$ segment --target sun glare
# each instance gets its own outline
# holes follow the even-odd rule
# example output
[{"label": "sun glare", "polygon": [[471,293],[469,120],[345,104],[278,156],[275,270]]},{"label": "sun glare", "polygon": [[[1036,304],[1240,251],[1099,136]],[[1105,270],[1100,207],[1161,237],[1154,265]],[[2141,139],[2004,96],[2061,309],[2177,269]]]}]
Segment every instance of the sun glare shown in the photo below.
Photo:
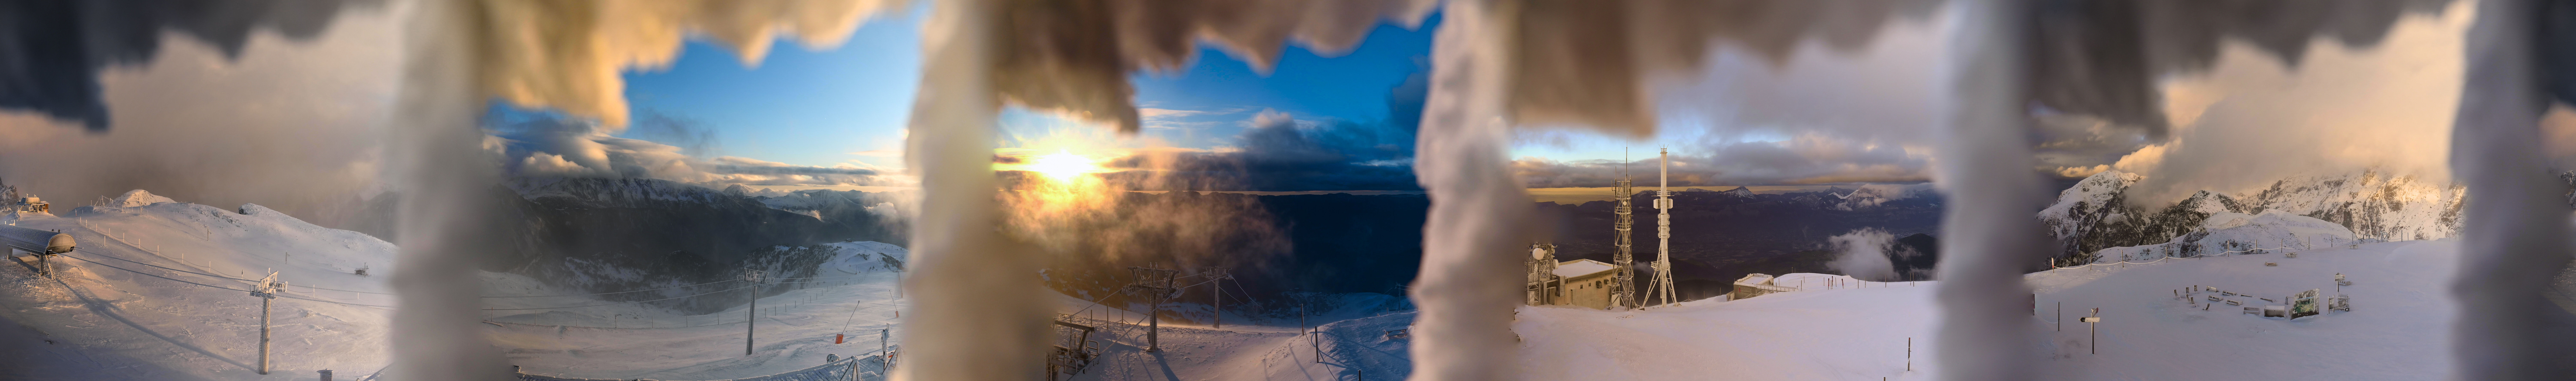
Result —
[{"label": "sun glare", "polygon": [[1066,151],[1059,151],[1059,153],[1033,157],[1030,163],[1022,168],[1036,172],[1055,180],[1061,181],[1101,171],[1102,167],[1094,160],[1088,157],[1072,154]]}]

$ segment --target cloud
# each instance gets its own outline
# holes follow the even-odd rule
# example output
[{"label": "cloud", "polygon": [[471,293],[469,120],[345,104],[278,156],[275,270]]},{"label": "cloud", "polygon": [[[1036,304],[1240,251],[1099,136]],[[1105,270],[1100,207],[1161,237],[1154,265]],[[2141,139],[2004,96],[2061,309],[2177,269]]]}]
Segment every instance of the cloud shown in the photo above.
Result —
[{"label": "cloud", "polygon": [[[1777,142],[1739,142],[1689,148],[1672,156],[1669,181],[1675,186],[1806,184],[1864,182],[1919,182],[1929,180],[1930,153],[1926,149],[1891,145],[1876,145],[1832,138],[1819,133],[1812,133]],[[1650,152],[1641,158],[1624,163],[1616,160],[1589,160],[1563,161],[1537,157],[1526,157],[1513,161],[1512,168],[1528,187],[1610,187],[1624,169],[1639,184],[1652,184],[1657,175],[1658,163]]]},{"label": "cloud", "polygon": [[1151,190],[1237,190],[1260,191],[1366,190],[1419,190],[1410,168],[1412,131],[1391,123],[1297,120],[1285,113],[1266,110],[1242,122],[1251,125],[1237,137],[1234,146],[1215,149],[1142,149],[1103,164],[1117,171],[1101,175],[1108,181],[1126,189]]},{"label": "cloud", "polygon": [[[620,129],[587,120],[550,115],[541,115],[525,121],[509,122],[494,121],[493,135],[487,139],[486,149],[498,156],[507,174],[525,177],[649,178],[675,181],[722,189],[730,185],[833,185],[894,186],[908,184],[910,180],[877,168],[863,167],[846,163],[834,166],[801,166],[742,157],[724,156],[707,159],[688,154],[689,149],[653,141],[611,136]],[[697,130],[694,126],[655,127],[655,123],[690,123],[684,118],[645,118],[638,121],[637,129]]]},{"label": "cloud", "polygon": [[[87,71],[38,72],[50,79],[94,84],[97,98],[78,101],[106,103],[104,118],[84,119],[77,123],[114,121],[115,129],[82,131],[75,122],[37,111],[0,113],[0,176],[32,193],[74,205],[140,188],[182,201],[224,206],[256,203],[326,226],[338,226],[354,213],[362,196],[375,193],[384,164],[382,145],[401,74],[403,29],[399,9],[377,9],[339,14],[331,11],[339,2],[317,3],[306,9],[232,8],[273,2],[230,1],[202,3],[204,13],[249,12],[227,16],[183,15],[164,6],[114,11],[146,13],[141,32],[101,30],[96,32],[143,33],[135,38],[167,42],[99,41],[93,54],[141,54],[119,64],[132,66],[91,74]],[[0,8],[53,4],[87,8],[109,2],[12,2]],[[22,41],[42,36],[0,34],[0,41]],[[0,10],[0,18],[43,16]],[[15,84],[0,84],[0,92],[24,91]],[[26,53],[0,49],[0,55]]]},{"label": "cloud", "polygon": [[1828,248],[1838,254],[1827,266],[1848,275],[1866,281],[1888,282],[1902,280],[1891,260],[1889,251],[1894,248],[1894,236],[1878,228],[1865,228],[1827,238]]},{"label": "cloud", "polygon": [[2294,66],[2302,66],[2315,41],[2331,39],[2349,47],[2380,45],[2404,16],[2439,13],[2455,2],[2448,0],[2351,0],[2337,1],[2172,2],[2168,1],[2054,1],[2035,6],[2031,73],[2033,101],[2047,109],[2096,117],[2121,126],[2140,128],[2149,136],[2161,137],[2169,124],[2157,83],[2169,77],[2212,70],[2225,55],[2257,52]]},{"label": "cloud", "polygon": [[550,108],[620,127],[630,122],[621,72],[632,68],[665,68],[677,58],[687,37],[711,38],[731,47],[746,64],[757,64],[781,33],[795,38],[810,48],[839,45],[866,17],[899,9],[910,1],[888,0],[746,0],[742,1],[597,1],[563,2],[476,1],[446,33],[465,33],[474,52],[482,55],[472,80],[491,94],[526,108]]},{"label": "cloud", "polygon": [[2376,169],[2438,183],[2448,181],[2452,124],[2465,70],[2461,53],[2472,13],[2462,10],[2434,16],[2402,18],[2377,47],[2360,48],[2331,44],[2310,45],[2295,67],[2272,57],[2266,48],[2250,42],[2226,43],[2206,73],[2166,81],[2162,92],[2170,95],[2167,114],[2178,117],[2169,139],[2142,147],[2109,164],[2081,170],[2108,168],[2142,174],[2147,178],[2132,186],[2129,201],[2138,206],[2169,204],[2200,190],[2236,193],[2269,186],[2283,177]]},{"label": "cloud", "polygon": [[179,36],[211,48],[225,58],[240,58],[258,36],[279,36],[298,41],[311,41],[329,28],[343,8],[376,8],[381,1],[291,0],[130,0],[122,1],[15,1],[0,4],[0,30],[0,110],[30,110],[58,120],[80,123],[91,132],[105,132],[112,118],[106,86],[100,82],[101,72],[112,66],[150,66],[162,52],[164,39]]}]

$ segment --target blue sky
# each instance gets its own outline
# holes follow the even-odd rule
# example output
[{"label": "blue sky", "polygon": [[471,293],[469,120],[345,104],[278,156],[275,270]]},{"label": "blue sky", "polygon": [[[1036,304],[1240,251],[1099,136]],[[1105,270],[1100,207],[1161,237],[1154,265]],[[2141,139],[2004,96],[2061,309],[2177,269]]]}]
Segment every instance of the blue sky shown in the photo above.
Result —
[{"label": "blue sky", "polygon": [[[797,165],[824,166],[854,162],[876,167],[901,167],[902,132],[920,71],[919,26],[925,13],[918,7],[910,12],[869,21],[843,45],[815,51],[784,43],[755,67],[745,67],[726,47],[703,41],[692,41],[675,64],[665,69],[628,72],[628,94],[637,114],[658,113],[696,122],[715,138],[708,156],[738,156]],[[1174,147],[1203,148],[1234,146],[1252,118],[1267,109],[1304,121],[1380,122],[1387,118],[1390,90],[1427,69],[1432,32],[1440,20],[1436,15],[1414,29],[1387,23],[1376,28],[1360,46],[1329,58],[1296,44],[1288,46],[1274,72],[1264,73],[1220,48],[1204,45],[1195,61],[1182,71],[1137,73],[1137,104],[1153,114],[1143,135]],[[1034,137],[1062,133],[1071,123],[1032,113],[1013,113],[1003,118],[1006,136]],[[624,137],[653,139],[631,130]]]},{"label": "blue sky", "polygon": [[665,70],[628,72],[626,93],[637,113],[651,111],[695,121],[715,135],[715,155],[736,156],[808,166],[825,166],[854,161],[882,167],[901,167],[902,134],[921,70],[919,27],[928,7],[914,7],[910,12],[869,20],[842,45],[815,51],[784,41],[755,67],[746,67],[727,47],[703,41],[691,41],[675,64]]}]

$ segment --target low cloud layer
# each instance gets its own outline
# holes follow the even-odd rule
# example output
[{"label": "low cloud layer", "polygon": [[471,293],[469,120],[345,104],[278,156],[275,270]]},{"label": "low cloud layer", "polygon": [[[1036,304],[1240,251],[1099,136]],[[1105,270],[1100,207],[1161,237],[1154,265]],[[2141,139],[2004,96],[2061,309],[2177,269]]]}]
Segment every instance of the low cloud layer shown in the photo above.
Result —
[{"label": "low cloud layer", "polygon": [[[1675,186],[1810,184],[1863,182],[1919,182],[1929,180],[1929,152],[1921,148],[1860,143],[1819,134],[1807,134],[1781,142],[1741,142],[1694,148],[1671,156],[1670,181]],[[1655,184],[1659,164],[1652,151],[1639,154],[1639,159],[1623,163],[1615,160],[1562,161],[1537,157],[1524,157],[1513,162],[1513,168],[1529,187],[1609,187],[1625,172],[1640,185]]]},{"label": "low cloud layer", "polygon": [[2125,152],[2113,163],[2059,167],[2063,175],[2082,176],[2113,168],[2147,177],[2133,186],[2128,200],[2136,207],[2164,206],[2200,190],[2234,193],[2260,189],[2288,176],[2348,173],[2371,169],[2437,183],[2448,181],[2451,126],[2463,75],[2463,37],[2472,17],[2464,5],[2446,13],[2401,19],[2376,47],[2358,48],[2335,44],[2307,44],[2294,66],[2254,43],[2225,43],[2206,73],[2166,81],[2164,111],[2174,123],[2169,138]]},{"label": "low cloud layer", "polygon": [[1902,280],[1890,258],[1895,236],[1878,228],[1865,228],[1828,238],[1828,248],[1838,254],[1828,265],[1829,267],[1855,278],[1867,281],[1885,282]]},{"label": "low cloud layer", "polygon": [[[332,227],[356,209],[361,196],[374,193],[384,161],[381,146],[400,75],[402,30],[398,9],[370,9],[347,13],[321,31],[322,15],[271,14],[321,11],[340,2],[216,1],[206,14],[244,4],[324,6],[300,11],[254,7],[251,13],[303,21],[261,21],[235,25],[247,29],[207,36],[150,23],[138,38],[158,41],[144,45],[91,47],[135,54],[133,66],[91,74],[85,71],[32,72],[40,78],[87,83],[94,78],[98,100],[47,92],[56,100],[105,101],[106,118],[69,120],[43,111],[0,111],[0,178],[60,205],[80,205],[140,188],[181,201],[227,207],[251,202]],[[48,4],[90,7],[108,2],[14,2],[0,8]],[[114,129],[84,131],[80,125],[105,121],[114,120]],[[38,16],[0,10],[0,18]],[[175,23],[194,22],[183,18],[161,20]],[[24,88],[0,88],[0,92],[17,92]],[[189,26],[215,28],[221,23]],[[0,35],[0,40],[28,37]],[[0,49],[0,56],[19,53]]]},{"label": "low cloud layer", "polygon": [[[582,119],[541,116],[526,121],[496,122],[484,147],[497,155],[507,174],[529,177],[648,178],[676,181],[719,189],[738,184],[753,186],[781,185],[901,186],[910,183],[903,176],[877,168],[845,164],[834,166],[804,166],[731,156],[704,158],[695,154],[707,150],[615,136],[625,130]],[[664,135],[700,136],[688,120],[647,114],[634,127]],[[702,139],[690,143],[711,144]]]}]

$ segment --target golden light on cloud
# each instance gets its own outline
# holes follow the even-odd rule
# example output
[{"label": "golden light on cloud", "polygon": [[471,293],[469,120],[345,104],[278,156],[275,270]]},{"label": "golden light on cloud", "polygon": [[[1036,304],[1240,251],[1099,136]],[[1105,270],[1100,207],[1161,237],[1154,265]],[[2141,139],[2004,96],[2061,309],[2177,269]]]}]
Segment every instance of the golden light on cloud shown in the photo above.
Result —
[{"label": "golden light on cloud", "polygon": [[1097,160],[1085,156],[1073,154],[1064,150],[1059,150],[1058,153],[1036,156],[1030,159],[1021,169],[1039,173],[1053,181],[1062,182],[1070,181],[1079,176],[1083,176],[1104,171]]}]

